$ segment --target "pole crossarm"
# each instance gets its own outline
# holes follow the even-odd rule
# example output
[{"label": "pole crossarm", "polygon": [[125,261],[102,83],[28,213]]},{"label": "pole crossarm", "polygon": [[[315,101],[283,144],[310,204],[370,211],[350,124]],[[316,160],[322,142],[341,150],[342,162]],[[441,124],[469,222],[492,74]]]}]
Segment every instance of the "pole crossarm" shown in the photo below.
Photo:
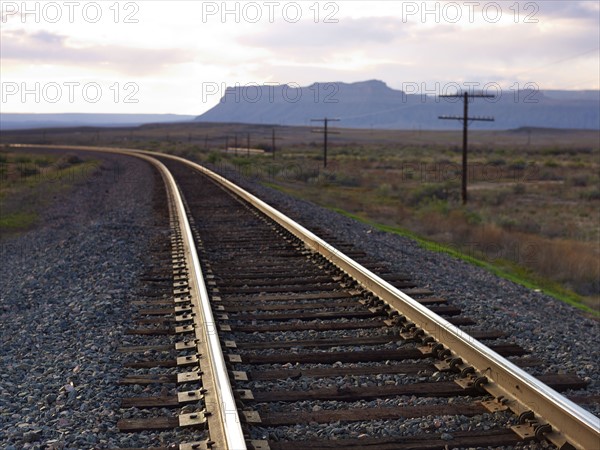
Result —
[{"label": "pole crossarm", "polygon": [[468,169],[467,158],[468,126],[469,122],[482,121],[491,122],[495,120],[493,117],[469,117],[468,112],[469,98],[495,98],[494,95],[479,93],[472,93],[465,92],[448,95],[440,95],[441,98],[463,98],[463,116],[454,116],[446,115],[438,116],[438,119],[445,120],[457,120],[463,123],[463,144],[462,167],[462,200],[463,204],[467,204],[467,187]]},{"label": "pole crossarm", "polygon": [[441,95],[438,97],[443,98],[464,98],[465,94],[466,94],[468,98],[495,98],[495,95],[489,94],[484,94],[482,93],[478,94],[472,93],[470,94],[466,92],[464,93],[451,94]]},{"label": "pole crossarm", "polygon": [[[468,122],[469,121],[486,121],[491,122],[495,121],[495,117],[484,117],[478,116],[476,117],[467,117]],[[438,116],[438,119],[447,120],[456,120],[463,121],[465,118],[461,116],[447,116],[443,115],[445,116]]]}]

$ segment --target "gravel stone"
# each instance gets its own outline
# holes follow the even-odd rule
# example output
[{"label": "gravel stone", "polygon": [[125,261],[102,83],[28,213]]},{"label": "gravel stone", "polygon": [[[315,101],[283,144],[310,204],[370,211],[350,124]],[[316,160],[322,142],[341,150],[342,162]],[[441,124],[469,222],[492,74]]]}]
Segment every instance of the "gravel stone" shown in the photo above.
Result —
[{"label": "gravel stone", "polygon": [[[7,449],[35,449],[76,450],[94,448],[159,446],[177,441],[177,432],[131,434],[117,432],[116,423],[123,415],[119,399],[133,395],[133,388],[116,384],[124,374],[123,363],[127,357],[115,352],[124,342],[124,330],[131,326],[129,302],[148,288],[139,280],[143,273],[153,269],[154,262],[149,258],[154,240],[169,239],[168,221],[157,215],[153,201],[156,183],[162,182],[147,163],[129,157],[96,154],[91,157],[102,162],[98,170],[85,180],[76,181],[72,188],[61,190],[50,205],[43,206],[41,226],[17,236],[0,240],[0,320],[2,324],[0,331],[0,447]],[[89,157],[89,153],[81,152],[82,157]],[[160,411],[171,416],[173,411]]]},{"label": "gravel stone", "polygon": [[263,185],[256,178],[244,177],[238,172],[228,172],[213,167],[288,216],[309,228],[316,226],[363,251],[377,261],[386,262],[397,272],[409,274],[421,287],[429,288],[463,310],[463,314],[476,319],[480,327],[499,329],[505,331],[508,337],[504,342],[517,343],[548,363],[541,368],[527,368],[532,374],[547,373],[574,373],[589,378],[590,384],[588,392],[600,393],[600,373],[598,364],[600,352],[595,344],[600,338],[600,330],[598,322],[577,309],[536,290],[530,289],[496,276],[479,267],[474,266],[448,255],[425,250],[412,240],[401,236],[383,232],[310,202],[298,199]]},{"label": "gravel stone", "polygon": [[[148,256],[152,251],[152,241],[170,237],[165,223],[157,219],[153,206],[154,183],[158,181],[147,163],[114,155],[101,155],[102,167],[88,180],[78,182],[70,192],[61,193],[43,213],[43,225],[20,236],[0,241],[0,286],[0,311],[2,347],[0,353],[0,441],[5,449],[38,448],[61,450],[92,448],[165,446],[173,442],[203,439],[204,433],[187,430],[133,434],[119,433],[115,425],[119,418],[173,415],[177,412],[162,408],[147,410],[119,408],[121,397],[163,393],[158,386],[129,387],[116,385],[124,372],[122,365],[125,360],[152,358],[152,354],[122,356],[114,351],[122,345],[148,345],[174,342],[177,338],[123,335],[129,326],[130,302],[146,292],[159,298],[169,298],[169,292],[140,282],[141,274],[156,268]],[[526,368],[530,373],[575,373],[591,382],[587,392],[600,393],[597,344],[599,324],[575,309],[549,297],[500,278],[447,255],[428,252],[409,239],[381,232],[305,201],[300,201],[237,175],[234,180],[301,223],[321,228],[362,250],[375,259],[389,263],[397,272],[410,274],[420,286],[430,288],[486,327],[507,331],[506,342],[519,344],[548,363],[540,368]],[[252,438],[280,440],[318,438],[341,439],[409,435],[423,431],[441,433],[442,439],[451,440],[453,430],[487,429],[515,424],[517,419],[507,412],[469,417],[434,417],[354,423],[306,424],[276,428],[252,427]],[[252,405],[258,411],[315,411],[351,408],[456,403],[468,400],[402,397],[356,402],[314,401]],[[359,376],[293,380],[297,388],[368,386],[403,383],[428,378],[430,374],[393,374],[376,377]],[[303,332],[248,334],[248,343],[275,340],[337,338],[340,332]],[[239,365],[236,370],[257,371],[284,368],[320,368],[329,366],[317,364]],[[291,379],[253,384],[254,389],[290,389]],[[380,335],[378,330],[344,330],[346,338]],[[172,373],[167,369],[155,368],[148,370],[127,370],[127,374]],[[338,347],[339,352],[365,349],[351,344]],[[523,444],[514,448],[547,448],[546,444]],[[392,339],[380,348],[398,348],[398,342]],[[588,407],[598,416],[598,405]],[[269,355],[269,349],[252,352]]]}]

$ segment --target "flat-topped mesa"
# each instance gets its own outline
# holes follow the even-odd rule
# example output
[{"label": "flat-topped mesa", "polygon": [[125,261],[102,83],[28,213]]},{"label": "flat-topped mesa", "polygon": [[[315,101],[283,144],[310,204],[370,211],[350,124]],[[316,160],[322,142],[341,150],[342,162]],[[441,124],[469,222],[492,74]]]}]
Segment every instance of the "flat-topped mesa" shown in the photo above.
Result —
[{"label": "flat-topped mesa", "polygon": [[496,98],[483,100],[473,105],[473,113],[478,116],[495,116],[497,121],[483,124],[475,124],[477,128],[510,129],[525,127],[587,129],[598,129],[600,114],[597,107],[598,91],[542,91],[532,84],[503,89],[496,83],[483,84],[478,87],[471,84],[448,83],[402,82],[402,89],[393,89],[381,80],[369,80],[352,83],[338,82],[316,82],[304,87],[295,82],[262,84],[254,83],[238,84],[227,87],[223,84],[220,91],[215,82],[210,91],[221,96],[216,106],[194,120],[204,122],[220,122],[309,126],[312,118],[330,117],[340,119],[338,126],[350,128],[429,129],[455,129],[453,124],[438,120],[438,115],[455,115],[460,108],[454,100],[440,98],[437,94],[451,94],[465,90],[492,94]]},{"label": "flat-topped mesa", "polygon": [[285,103],[337,103],[341,100],[339,96],[343,96],[345,101],[349,102],[377,100],[389,100],[389,96],[403,97],[404,93],[390,88],[383,82],[378,80],[370,80],[356,83],[330,82],[315,82],[308,86],[301,86],[296,83],[271,83],[259,84],[255,83],[239,84],[226,87],[225,91],[219,102],[221,104],[230,102],[237,103],[242,101],[250,103],[268,103],[272,104]]}]

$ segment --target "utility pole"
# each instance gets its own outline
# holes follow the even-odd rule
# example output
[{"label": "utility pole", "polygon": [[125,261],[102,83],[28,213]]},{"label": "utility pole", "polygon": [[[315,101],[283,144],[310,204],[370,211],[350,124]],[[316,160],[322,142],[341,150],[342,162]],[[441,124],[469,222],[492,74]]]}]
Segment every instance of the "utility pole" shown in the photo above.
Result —
[{"label": "utility pole", "polygon": [[[327,154],[328,138],[328,134],[339,134],[339,132],[334,132],[328,131],[328,122],[335,121],[340,121],[340,119],[331,119],[326,117],[322,119],[311,119],[311,122],[323,122],[324,126],[322,131],[324,135],[324,148],[323,146],[324,151],[323,156],[324,168],[328,167],[327,166]],[[312,132],[321,132],[321,130],[312,130]]]},{"label": "utility pole", "polygon": [[250,154],[250,133],[247,133],[247,155],[249,158]]},{"label": "utility pole", "polygon": [[464,92],[463,94],[441,95],[442,98],[463,98],[463,116],[438,116],[439,119],[448,120],[458,120],[463,122],[463,139],[462,162],[462,203],[467,204],[467,186],[468,170],[467,157],[468,135],[468,125],[469,121],[494,121],[494,117],[468,117],[468,106],[469,98],[494,98],[494,95],[482,94],[471,94]]},{"label": "utility pole", "polygon": [[234,141],[235,155],[237,158],[238,154],[238,138],[237,134],[238,133],[234,134]]},{"label": "utility pole", "polygon": [[275,156],[276,148],[276,143],[277,139],[284,139],[281,137],[276,137],[276,130],[274,126],[272,129],[271,137],[272,149],[272,157],[274,160]]},{"label": "utility pole", "polygon": [[204,144],[204,149],[207,150],[208,150],[208,134],[205,135]]}]

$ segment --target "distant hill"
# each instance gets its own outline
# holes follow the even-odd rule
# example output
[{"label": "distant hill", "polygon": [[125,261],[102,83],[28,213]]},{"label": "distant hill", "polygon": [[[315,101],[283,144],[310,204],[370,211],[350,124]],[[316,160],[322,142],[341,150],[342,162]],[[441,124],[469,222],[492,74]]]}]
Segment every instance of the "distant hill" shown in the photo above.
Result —
[{"label": "distant hill", "polygon": [[[441,115],[462,115],[462,103],[433,96],[412,95],[389,87],[382,81],[372,80],[356,83],[315,83],[306,87],[292,87],[287,85],[235,87],[227,88],[218,105],[195,119],[202,122],[228,122],[291,125],[310,125],[310,119],[327,117],[342,119],[336,126],[352,128],[425,129],[455,129],[461,125],[456,121],[437,119]],[[495,122],[476,122],[471,126],[483,129],[513,129],[523,127],[561,128],[578,129],[600,129],[600,91],[505,91],[498,100],[478,99],[469,104],[469,116],[494,116]]]},{"label": "distant hill", "polygon": [[136,126],[148,123],[180,122],[193,120],[195,116],[168,114],[96,114],[74,113],[52,114],[0,113],[0,130],[67,127],[92,126],[112,127],[113,126]]}]

